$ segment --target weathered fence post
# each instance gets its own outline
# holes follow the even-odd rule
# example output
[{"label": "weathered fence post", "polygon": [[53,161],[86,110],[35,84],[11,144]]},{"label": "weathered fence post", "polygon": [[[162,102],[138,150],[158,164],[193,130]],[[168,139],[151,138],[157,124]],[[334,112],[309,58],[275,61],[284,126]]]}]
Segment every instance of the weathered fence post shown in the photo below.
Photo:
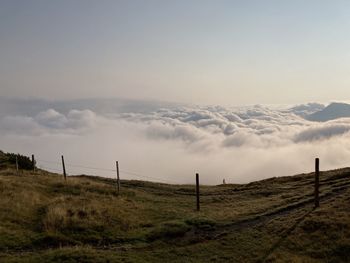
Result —
[{"label": "weathered fence post", "polygon": [[66,171],[65,167],[64,156],[62,155],[61,157],[62,161],[63,173],[65,181],[66,181]]},{"label": "weathered fence post", "polygon": [[19,169],[18,156],[17,154],[16,157],[16,169],[18,175]]},{"label": "weathered fence post", "polygon": [[117,180],[117,195],[119,195],[120,191],[120,183],[119,168],[119,163],[120,162],[116,161],[116,166]]},{"label": "weathered fence post", "polygon": [[319,158],[316,158],[315,161],[315,183],[314,202],[315,208],[319,207],[319,177],[320,173],[319,168]]},{"label": "weathered fence post", "polygon": [[199,185],[199,175],[200,174],[196,173],[196,205],[197,211],[200,211],[200,200]]},{"label": "weathered fence post", "polygon": [[32,161],[33,173],[35,173],[35,158],[33,153],[32,155]]}]

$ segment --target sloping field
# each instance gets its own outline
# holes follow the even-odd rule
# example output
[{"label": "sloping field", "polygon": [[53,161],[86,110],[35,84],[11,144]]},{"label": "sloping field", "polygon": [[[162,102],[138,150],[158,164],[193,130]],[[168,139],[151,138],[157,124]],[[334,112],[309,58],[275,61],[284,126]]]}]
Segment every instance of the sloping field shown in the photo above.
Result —
[{"label": "sloping field", "polygon": [[121,196],[116,195],[115,180],[86,176],[68,177],[66,184],[60,175],[39,171],[35,173],[24,171],[17,173],[12,167],[4,167],[0,172],[0,262],[350,262],[350,169],[343,169],[321,173],[320,208],[313,209],[313,173],[288,177],[274,178],[243,185],[201,186],[201,212],[195,211],[195,187],[191,185],[171,185],[139,181],[121,181]]}]

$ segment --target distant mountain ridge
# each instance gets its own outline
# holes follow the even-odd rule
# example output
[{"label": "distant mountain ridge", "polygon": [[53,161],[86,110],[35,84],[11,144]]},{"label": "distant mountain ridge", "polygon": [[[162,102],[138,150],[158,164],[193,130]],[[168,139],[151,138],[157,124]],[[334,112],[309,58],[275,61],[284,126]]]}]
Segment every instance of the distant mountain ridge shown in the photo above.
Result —
[{"label": "distant mountain ridge", "polygon": [[310,115],[320,111],[324,109],[325,107],[325,105],[318,103],[309,103],[305,104],[297,105],[287,110],[287,112],[290,112],[295,114],[303,118],[305,118]]},{"label": "distant mountain ridge", "polygon": [[321,110],[307,116],[304,118],[311,121],[324,122],[340,118],[343,118],[350,117],[350,104],[342,103],[332,103],[329,105]]}]

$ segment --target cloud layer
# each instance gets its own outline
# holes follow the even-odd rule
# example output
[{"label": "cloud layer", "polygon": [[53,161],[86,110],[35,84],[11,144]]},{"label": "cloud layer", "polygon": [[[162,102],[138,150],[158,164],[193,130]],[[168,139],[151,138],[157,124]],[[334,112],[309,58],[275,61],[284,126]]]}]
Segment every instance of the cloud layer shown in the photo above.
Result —
[{"label": "cloud layer", "polygon": [[[113,168],[114,161],[119,160],[126,171],[133,171],[137,174],[164,179],[166,182],[191,183],[195,172],[201,172],[202,183],[217,184],[225,178],[227,182],[240,183],[275,176],[280,176],[312,171],[314,157],[320,157],[324,169],[346,166],[350,161],[350,119],[340,119],[323,123],[316,123],[305,120],[303,116],[324,108],[321,104],[309,104],[286,109],[273,109],[260,105],[248,107],[235,108],[188,106],[165,107],[150,111],[134,110],[130,105],[129,110],[104,112],[93,111],[94,105],[85,109],[74,109],[74,105],[67,111],[67,102],[62,110],[59,106],[32,113],[27,116],[23,114],[10,114],[0,117],[1,144],[4,150],[32,153],[55,161],[61,152],[67,154],[72,162],[94,167]],[[90,173],[81,169],[71,168],[72,173]],[[114,176],[114,174],[101,172],[100,175]],[[133,178],[133,174],[124,174],[125,178]]]}]

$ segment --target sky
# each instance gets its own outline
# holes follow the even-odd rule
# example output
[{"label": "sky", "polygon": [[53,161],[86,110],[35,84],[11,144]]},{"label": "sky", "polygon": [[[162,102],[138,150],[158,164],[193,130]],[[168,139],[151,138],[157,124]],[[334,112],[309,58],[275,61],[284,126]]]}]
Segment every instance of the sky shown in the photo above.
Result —
[{"label": "sky", "polygon": [[272,1],[233,1],[181,0],[177,1],[149,0],[119,1],[115,0],[85,1],[1,0],[0,8],[0,96],[15,97],[32,97],[48,99],[109,98],[119,97],[144,100],[173,101],[183,103],[224,105],[228,106],[252,104],[289,104],[315,101],[350,100],[350,49],[350,2],[343,0],[326,1],[318,0]]}]

